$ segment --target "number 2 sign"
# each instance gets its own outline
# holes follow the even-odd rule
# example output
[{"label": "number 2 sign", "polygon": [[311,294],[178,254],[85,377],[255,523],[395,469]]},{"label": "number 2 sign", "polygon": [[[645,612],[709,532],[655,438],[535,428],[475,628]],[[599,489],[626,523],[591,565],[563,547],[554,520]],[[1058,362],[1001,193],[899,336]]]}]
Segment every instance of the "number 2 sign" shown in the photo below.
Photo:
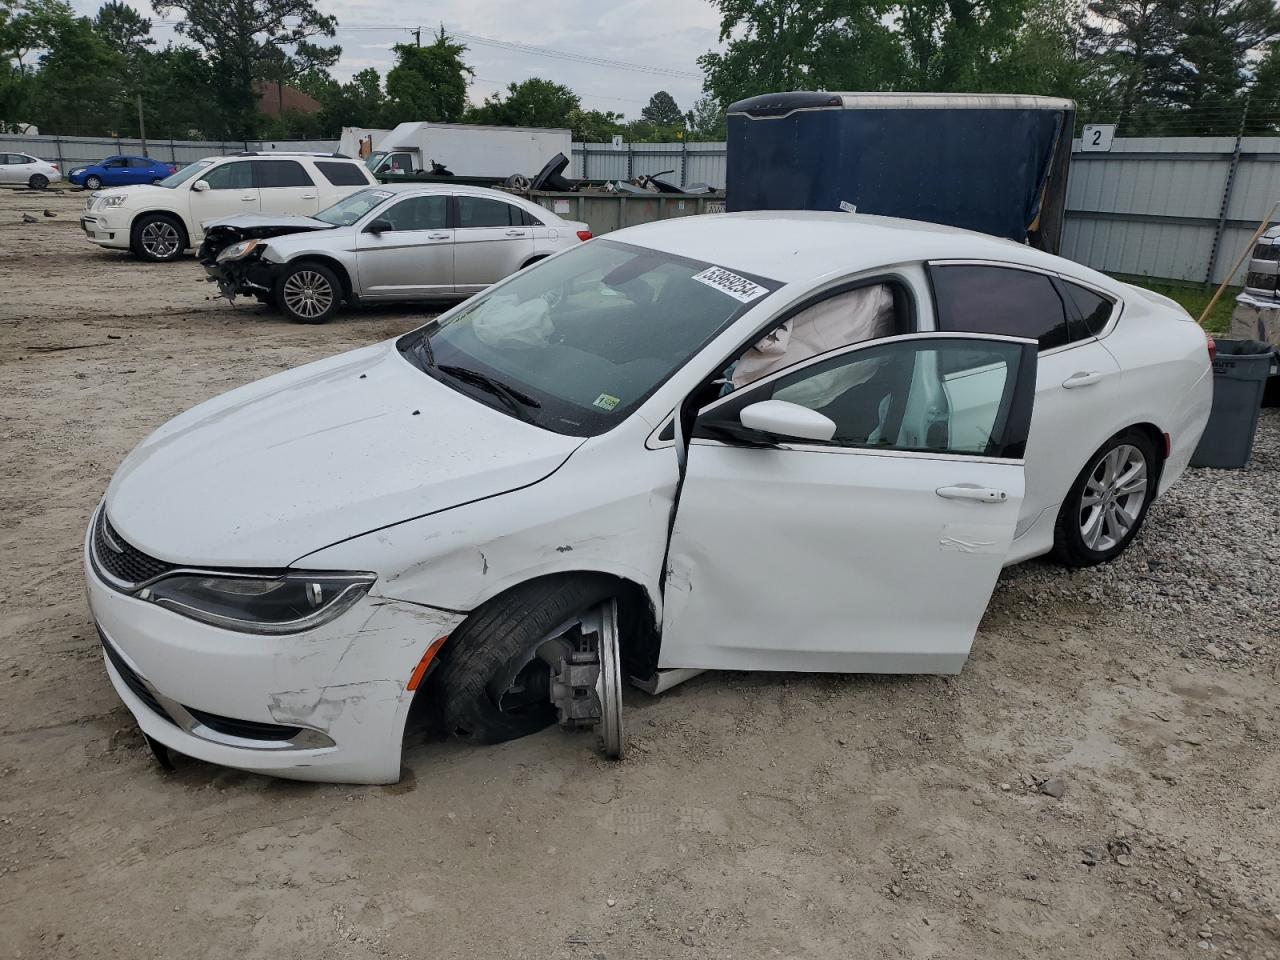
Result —
[{"label": "number 2 sign", "polygon": [[1116,128],[1116,124],[1086,124],[1083,128],[1081,142],[1083,151],[1110,152]]}]

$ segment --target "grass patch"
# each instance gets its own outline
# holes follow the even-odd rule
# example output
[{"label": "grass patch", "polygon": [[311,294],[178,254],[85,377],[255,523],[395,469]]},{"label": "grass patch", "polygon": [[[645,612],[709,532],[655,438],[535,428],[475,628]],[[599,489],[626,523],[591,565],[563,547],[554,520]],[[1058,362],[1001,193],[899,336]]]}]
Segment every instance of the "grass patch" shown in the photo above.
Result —
[{"label": "grass patch", "polygon": [[[1212,297],[1216,287],[1204,287],[1197,285],[1186,285],[1135,278],[1125,278],[1129,283],[1146,288],[1175,300],[1194,318],[1198,318]],[[1227,287],[1207,318],[1204,325],[1207,330],[1216,334],[1224,334],[1228,331],[1236,297],[1241,291],[1241,287]]]}]

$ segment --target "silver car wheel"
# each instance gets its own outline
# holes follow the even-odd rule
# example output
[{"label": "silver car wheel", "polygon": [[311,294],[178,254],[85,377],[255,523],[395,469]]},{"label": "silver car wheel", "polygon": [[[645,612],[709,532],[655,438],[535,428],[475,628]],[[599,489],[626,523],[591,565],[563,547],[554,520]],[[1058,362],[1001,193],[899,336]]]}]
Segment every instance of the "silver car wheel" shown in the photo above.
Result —
[{"label": "silver car wheel", "polygon": [[1079,520],[1082,539],[1090,551],[1105,552],[1119,545],[1138,521],[1148,494],[1148,470],[1146,458],[1138,448],[1129,444],[1121,444],[1106,453],[1088,476],[1081,494]]},{"label": "silver car wheel", "polygon": [[179,252],[180,242],[178,229],[170,222],[163,220],[155,220],[146,224],[143,228],[140,235],[140,243],[144,251],[150,256],[159,260],[171,258]]},{"label": "silver car wheel", "polygon": [[334,301],[334,291],[329,281],[320,273],[310,270],[299,270],[288,277],[283,286],[282,293],[286,307],[297,316],[307,319],[316,319],[328,312]]}]

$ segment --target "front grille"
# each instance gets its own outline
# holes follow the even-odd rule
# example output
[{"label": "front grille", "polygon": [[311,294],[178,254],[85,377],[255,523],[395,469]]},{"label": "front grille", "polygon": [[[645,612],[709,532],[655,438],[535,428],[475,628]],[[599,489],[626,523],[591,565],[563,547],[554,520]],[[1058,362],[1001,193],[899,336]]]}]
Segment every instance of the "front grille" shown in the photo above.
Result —
[{"label": "front grille", "polygon": [[98,510],[92,540],[92,548],[97,564],[109,575],[129,585],[141,584],[176,569],[176,565],[151,557],[130,545],[115,531],[107,518],[105,507]]},{"label": "front grille", "polygon": [[176,724],[172,717],[164,710],[138,675],[134,672],[106,638],[104,634],[99,630],[100,641],[111,663],[130,691],[159,716],[171,723]]},{"label": "front grille", "polygon": [[1254,289],[1259,289],[1273,291],[1277,290],[1277,275],[1273,274],[1265,274],[1254,272],[1247,273],[1246,287]]},{"label": "front grille", "polygon": [[267,741],[284,741],[291,740],[301,732],[301,727],[265,723],[224,717],[183,705],[185,709],[200,723],[221,734],[247,739]]},{"label": "front grille", "polygon": [[1280,244],[1264,243],[1255,246],[1252,257],[1256,260],[1260,260],[1275,261],[1280,260]]}]

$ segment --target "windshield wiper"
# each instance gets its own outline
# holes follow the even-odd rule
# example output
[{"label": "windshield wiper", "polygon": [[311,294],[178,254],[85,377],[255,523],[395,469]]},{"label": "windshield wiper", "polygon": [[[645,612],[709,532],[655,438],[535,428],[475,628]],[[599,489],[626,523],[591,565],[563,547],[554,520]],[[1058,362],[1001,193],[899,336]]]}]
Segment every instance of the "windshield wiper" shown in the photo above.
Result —
[{"label": "windshield wiper", "polygon": [[424,370],[436,367],[436,363],[433,349],[430,343],[430,339],[425,331],[423,335],[414,340],[410,347],[418,358]]},{"label": "windshield wiper", "polygon": [[542,404],[537,400],[503,382],[476,370],[451,364],[437,366],[439,371],[459,380],[475,385],[503,399],[515,414],[528,422],[534,422],[524,408],[541,408]]}]

